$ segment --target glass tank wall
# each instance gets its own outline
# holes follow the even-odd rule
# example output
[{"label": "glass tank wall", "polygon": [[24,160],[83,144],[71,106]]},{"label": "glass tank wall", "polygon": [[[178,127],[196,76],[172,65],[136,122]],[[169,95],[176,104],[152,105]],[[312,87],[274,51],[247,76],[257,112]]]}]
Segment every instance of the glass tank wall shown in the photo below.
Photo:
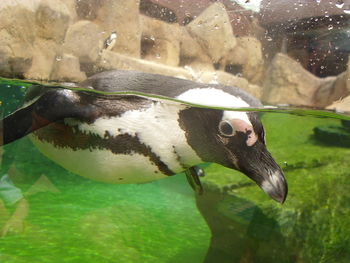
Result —
[{"label": "glass tank wall", "polygon": [[[292,0],[288,1],[248,0],[0,0],[0,97],[3,122],[0,128],[2,137],[0,187],[0,262],[204,262],[208,263],[249,262],[350,262],[350,103],[350,0]],[[198,150],[191,143],[206,137],[198,127],[201,122],[179,114],[185,109],[196,112],[231,112],[230,116],[259,115],[265,130],[258,133],[255,125],[247,127],[247,154],[242,154],[245,163],[264,163],[264,154],[250,155],[250,135],[263,142],[266,134],[266,146],[288,181],[288,195],[284,201],[266,193],[271,190],[258,179],[250,178],[240,159],[235,167],[223,167],[223,161],[212,158],[220,149],[209,149],[211,143],[199,143]],[[192,105],[173,100],[183,89],[201,87],[212,88],[225,86],[240,88],[258,99],[265,105],[224,103],[235,91],[240,96],[235,89],[218,103],[209,92],[201,101],[195,93]],[[207,152],[206,158],[174,170],[176,174],[152,181],[145,178],[149,165],[157,164],[161,172],[153,175],[155,179],[167,172],[166,162],[151,150],[168,151],[181,162],[181,148],[184,156],[189,156],[193,150]],[[120,135],[129,127],[133,131],[131,135],[142,139],[142,134],[155,139],[153,147],[141,142],[135,149],[135,140],[112,146],[113,132]],[[118,77],[106,82],[107,77],[95,78],[96,74],[114,70],[146,73],[147,89],[132,73],[122,80]],[[54,146],[63,151],[54,158],[44,147],[30,137],[33,131],[38,136],[54,135]],[[160,109],[149,111],[148,102],[161,105],[162,113],[159,123],[149,117]],[[110,166],[117,179],[104,179],[96,167],[102,164],[104,169]],[[117,165],[113,158],[101,154],[106,147],[115,156],[130,156]],[[185,136],[191,147],[170,144],[169,139]],[[236,132],[221,122],[214,130],[223,135]],[[113,115],[108,103],[112,100],[122,108],[124,112]],[[91,114],[91,107],[103,107],[108,117]],[[67,127],[85,127],[79,136],[67,133]],[[125,174],[136,179],[129,184],[120,183]],[[40,87],[40,97],[29,94],[31,89]],[[165,123],[179,126],[184,132],[177,134],[177,126],[165,127]],[[86,150],[82,155],[72,155],[69,151],[78,153],[77,148]],[[182,128],[187,123],[194,133]],[[101,92],[95,92],[97,86],[103,87]],[[46,94],[52,94],[49,100],[44,100]],[[243,151],[237,145],[234,151]],[[134,155],[139,150],[142,156]]]}]

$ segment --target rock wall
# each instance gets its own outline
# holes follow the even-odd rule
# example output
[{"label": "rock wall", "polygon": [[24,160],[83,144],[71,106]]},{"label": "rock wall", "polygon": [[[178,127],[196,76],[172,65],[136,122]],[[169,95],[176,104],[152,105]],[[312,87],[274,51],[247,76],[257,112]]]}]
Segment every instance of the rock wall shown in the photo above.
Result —
[{"label": "rock wall", "polygon": [[262,94],[262,100],[272,104],[284,104],[308,106],[325,107],[334,101],[348,95],[349,91],[346,87],[346,82],[348,78],[344,72],[338,76],[323,78],[318,78],[303,68],[301,64],[284,54],[278,53],[274,58],[268,68],[265,75]]},{"label": "rock wall", "polygon": [[237,86],[250,92],[268,104],[292,104],[324,107],[336,100],[347,95],[350,89],[349,72],[337,77],[322,79],[316,77],[302,68],[299,63],[282,54],[277,54],[272,61],[265,58],[262,43],[257,36],[238,36],[234,33],[238,30],[231,21],[224,5],[219,2],[208,4],[198,16],[185,26],[175,23],[169,23],[140,14],[139,0],[30,0],[1,0],[0,5],[0,77],[23,78],[34,80],[43,80],[79,82],[98,72],[114,69],[137,70],[174,76],[207,83],[218,83]]}]

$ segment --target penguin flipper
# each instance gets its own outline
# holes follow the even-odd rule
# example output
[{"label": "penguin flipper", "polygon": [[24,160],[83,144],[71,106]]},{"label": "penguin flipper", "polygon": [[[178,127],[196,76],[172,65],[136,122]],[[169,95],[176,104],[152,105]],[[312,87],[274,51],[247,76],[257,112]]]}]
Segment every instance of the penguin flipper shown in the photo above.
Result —
[{"label": "penguin flipper", "polygon": [[8,144],[54,122],[68,118],[76,118],[82,120],[88,121],[94,117],[97,113],[95,106],[81,103],[78,94],[72,90],[60,89],[50,89],[41,95],[32,103],[17,110],[0,121],[0,146]]},{"label": "penguin flipper", "polygon": [[186,177],[190,185],[195,192],[200,195],[203,194],[203,187],[202,185],[199,177],[202,176],[200,177],[204,176],[204,171],[198,166],[195,166],[191,167],[185,171]]}]

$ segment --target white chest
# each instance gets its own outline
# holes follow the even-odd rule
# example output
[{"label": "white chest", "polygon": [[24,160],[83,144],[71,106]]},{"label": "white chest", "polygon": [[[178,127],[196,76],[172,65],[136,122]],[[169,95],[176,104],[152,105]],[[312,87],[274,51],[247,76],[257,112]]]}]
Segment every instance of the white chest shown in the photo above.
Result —
[{"label": "white chest", "polygon": [[[81,123],[70,120],[66,120],[67,126],[74,125],[84,134],[97,136],[102,139],[108,138],[117,138],[123,135],[127,135],[136,139],[140,146],[133,149],[134,145],[130,144],[130,148],[125,151],[129,146],[125,141],[122,142],[124,150],[117,153],[102,147],[85,147],[85,149],[73,149],[69,147],[55,145],[44,140],[40,140],[35,135],[31,136],[34,143],[46,156],[73,173],[96,180],[111,183],[141,183],[159,179],[165,177],[164,170],[165,168],[173,173],[178,173],[191,166],[202,162],[193,149],[188,145],[184,130],[180,128],[178,120],[178,112],[185,107],[178,104],[167,104],[155,102],[151,107],[140,111],[138,110],[129,111],[119,116],[98,118],[93,124]],[[113,145],[112,149],[119,146]],[[75,140],[81,139],[76,136]]]}]

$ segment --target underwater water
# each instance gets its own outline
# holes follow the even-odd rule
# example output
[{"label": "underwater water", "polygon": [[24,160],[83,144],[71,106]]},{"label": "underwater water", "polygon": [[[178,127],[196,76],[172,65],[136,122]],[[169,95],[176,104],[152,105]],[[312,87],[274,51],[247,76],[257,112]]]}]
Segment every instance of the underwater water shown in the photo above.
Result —
[{"label": "underwater water", "polygon": [[[331,117],[320,116],[312,116],[313,110],[298,111],[298,115],[271,111],[263,113],[262,119],[266,132],[267,146],[277,162],[283,169],[289,185],[289,194],[283,206],[274,201],[244,175],[213,163],[204,167],[206,176],[201,179],[204,186],[204,195],[195,194],[182,174],[146,184],[124,185],[114,185],[95,182],[70,173],[43,156],[26,137],[4,147],[3,161],[10,156],[11,162],[8,173],[16,186],[21,189],[26,200],[24,216],[13,219],[16,207],[0,204],[0,262],[185,262],[350,262],[350,131],[340,121],[349,117],[335,114]],[[23,83],[0,83],[2,108],[4,116],[19,107],[22,102],[24,92]],[[12,227],[7,226],[12,219]]]}]

